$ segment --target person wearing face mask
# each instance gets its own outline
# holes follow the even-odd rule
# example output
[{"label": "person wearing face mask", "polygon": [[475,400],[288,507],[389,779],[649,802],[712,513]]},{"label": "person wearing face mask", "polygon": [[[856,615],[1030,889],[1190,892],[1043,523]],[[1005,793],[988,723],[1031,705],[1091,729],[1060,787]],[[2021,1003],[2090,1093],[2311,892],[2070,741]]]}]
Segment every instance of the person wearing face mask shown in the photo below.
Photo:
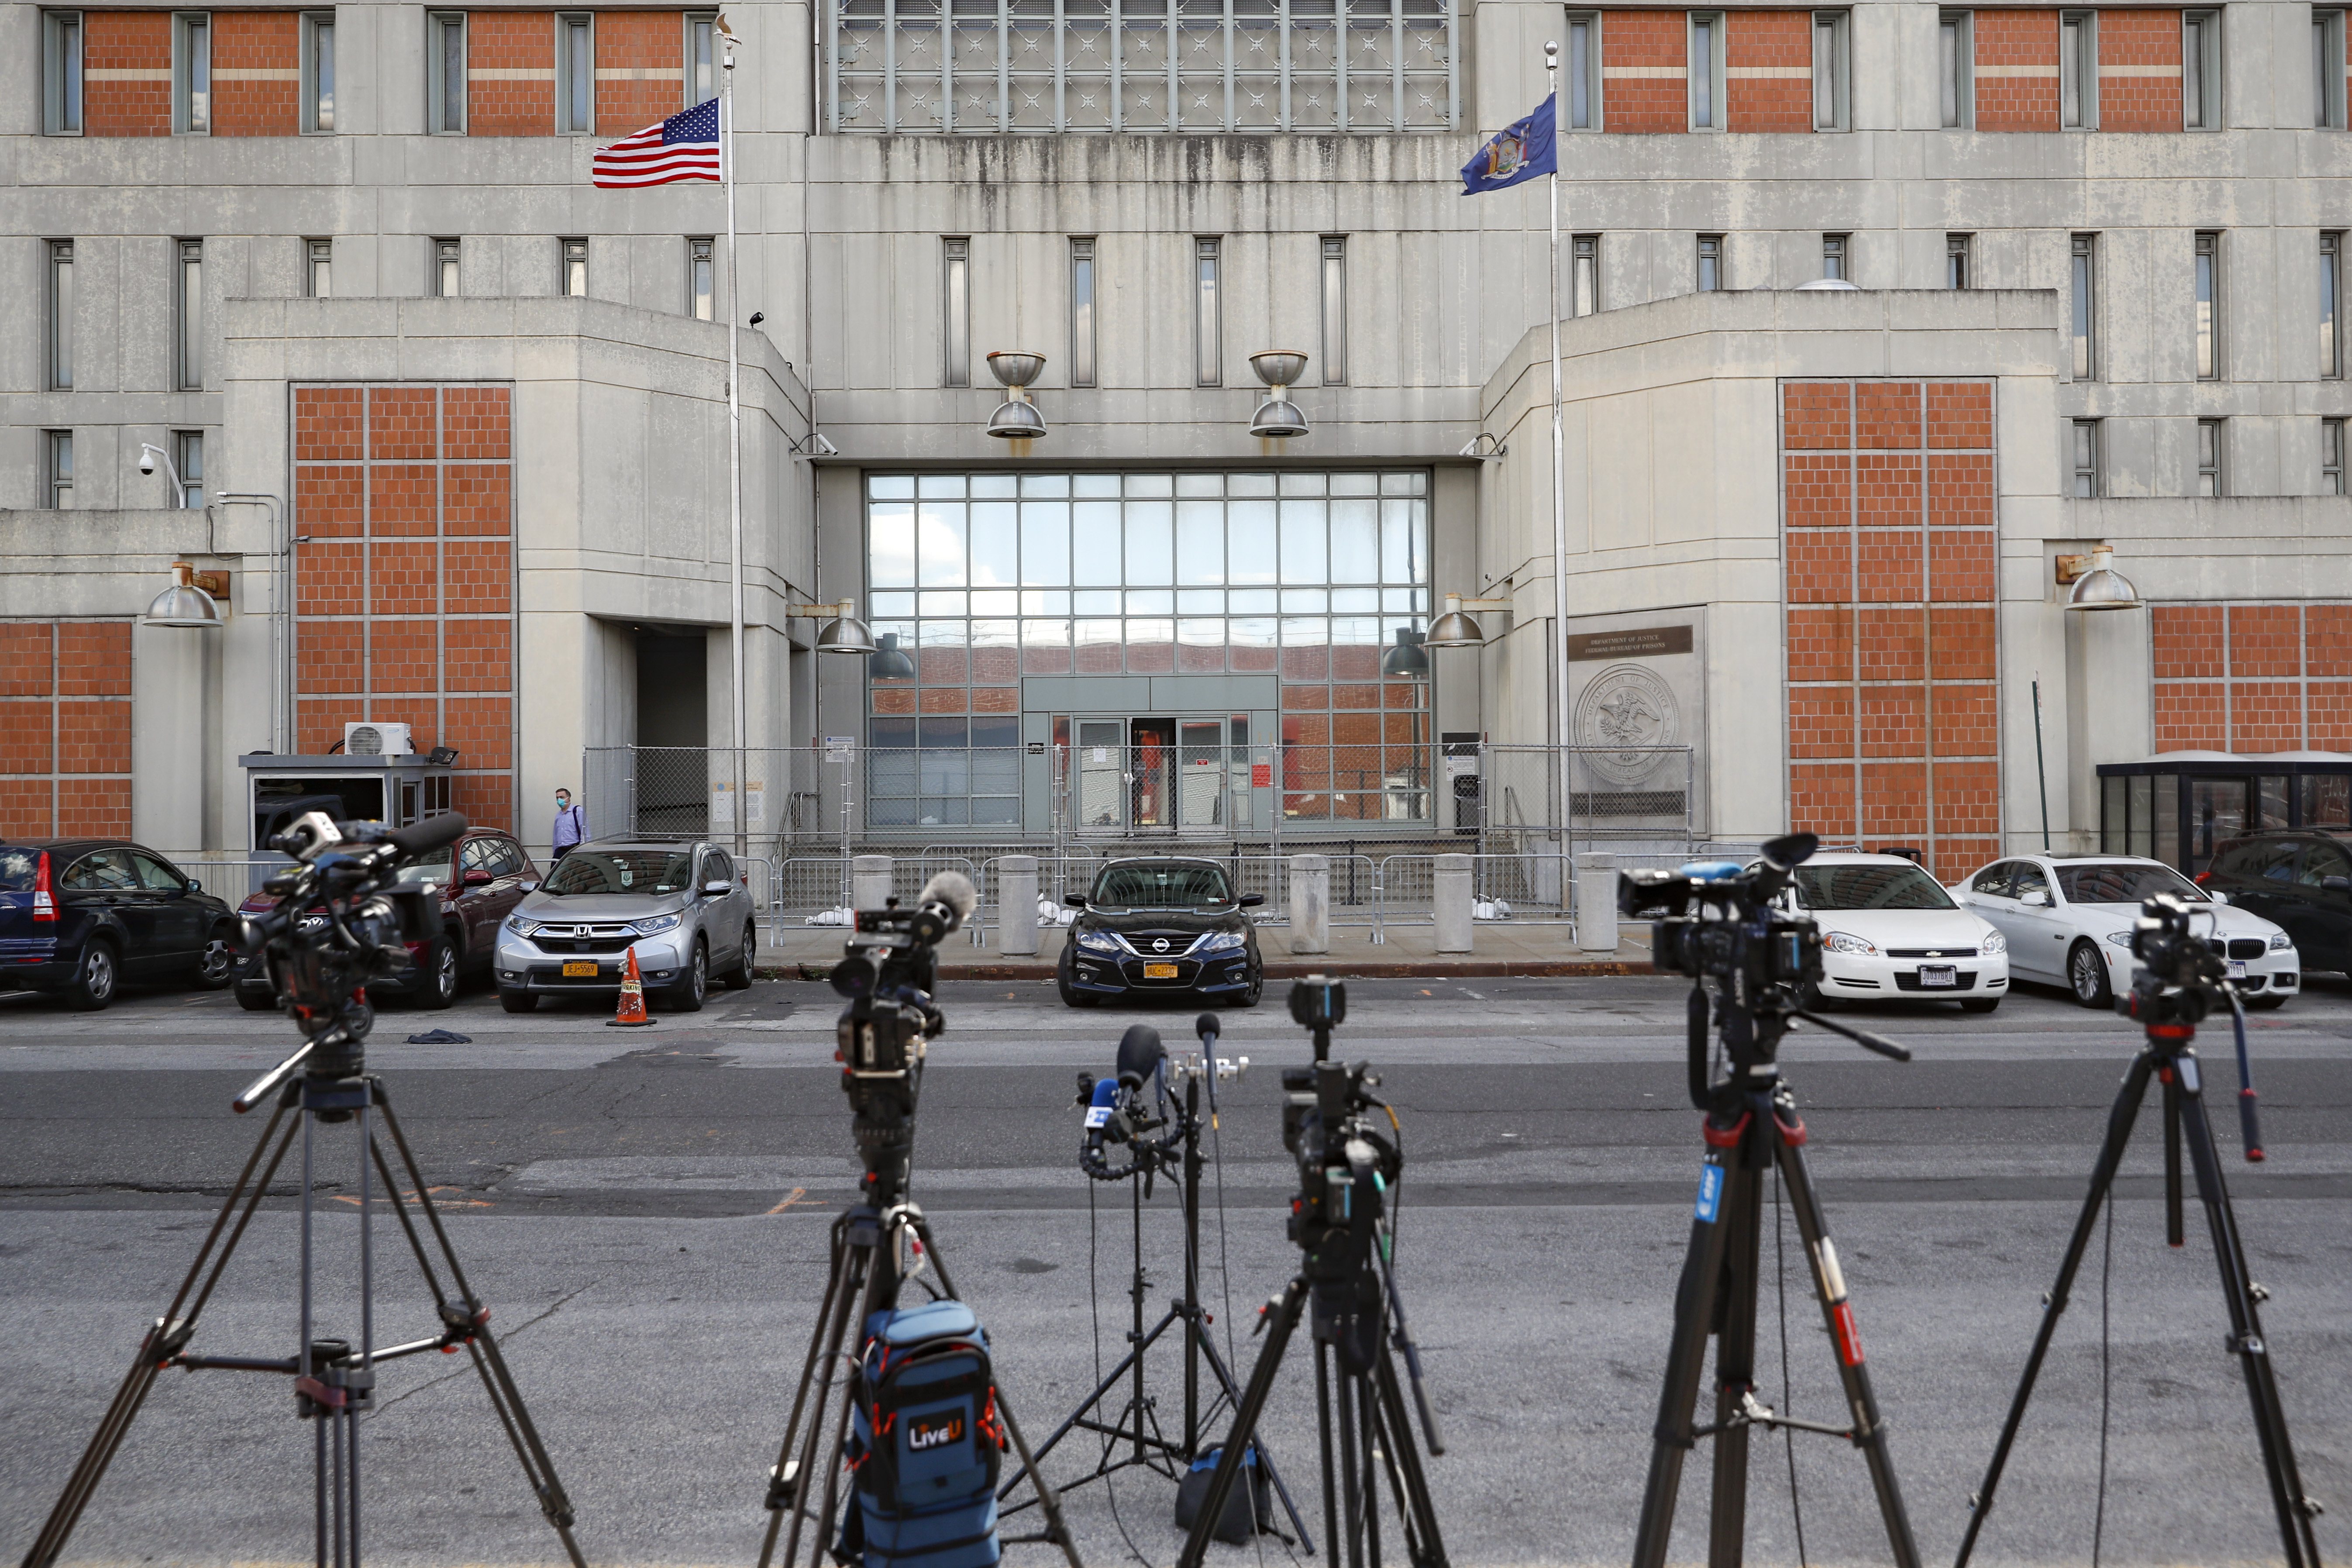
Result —
[{"label": "person wearing face mask", "polygon": [[560,788],[556,793],[556,811],[551,837],[553,859],[560,860],[574,847],[587,840],[590,833],[583,807],[574,804],[569,790]]}]

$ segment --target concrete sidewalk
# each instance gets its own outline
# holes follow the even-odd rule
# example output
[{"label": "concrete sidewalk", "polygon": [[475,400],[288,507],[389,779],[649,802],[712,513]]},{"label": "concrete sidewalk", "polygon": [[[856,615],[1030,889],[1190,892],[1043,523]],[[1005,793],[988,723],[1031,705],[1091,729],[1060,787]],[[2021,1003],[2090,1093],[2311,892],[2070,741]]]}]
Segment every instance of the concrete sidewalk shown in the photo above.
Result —
[{"label": "concrete sidewalk", "polygon": [[[1433,925],[1387,925],[1384,942],[1372,943],[1369,926],[1333,926],[1326,953],[1293,953],[1287,927],[1260,927],[1257,937],[1268,979],[1288,979],[1313,973],[1371,977],[1469,977],[1601,975],[1652,973],[1646,925],[1622,927],[1615,953],[1585,953],[1575,947],[1567,924],[1476,923],[1471,953],[1437,953]],[[963,932],[950,938],[940,950],[942,979],[1052,979],[1068,929],[1041,930],[1037,955],[1007,956],[995,950],[993,926],[985,931],[990,946],[972,946]],[[783,927],[763,939],[760,973],[784,979],[820,973],[840,958],[848,931],[841,926]]]}]

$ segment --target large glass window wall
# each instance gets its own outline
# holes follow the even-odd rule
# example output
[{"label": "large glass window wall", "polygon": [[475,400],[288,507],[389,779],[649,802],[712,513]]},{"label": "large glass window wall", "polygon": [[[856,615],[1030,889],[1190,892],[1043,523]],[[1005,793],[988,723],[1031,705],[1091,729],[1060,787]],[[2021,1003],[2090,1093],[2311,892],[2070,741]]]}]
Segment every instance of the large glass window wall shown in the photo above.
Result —
[{"label": "large glass window wall", "polygon": [[[866,481],[867,611],[885,651],[868,659],[871,826],[1013,826],[1021,823],[1024,676],[1273,676],[1280,692],[1279,809],[1287,820],[1426,818],[1428,750],[1426,659],[1416,646],[1431,608],[1427,471],[1321,473],[1074,473],[869,475]],[[1050,733],[1066,744],[1068,731],[1049,713]]]}]

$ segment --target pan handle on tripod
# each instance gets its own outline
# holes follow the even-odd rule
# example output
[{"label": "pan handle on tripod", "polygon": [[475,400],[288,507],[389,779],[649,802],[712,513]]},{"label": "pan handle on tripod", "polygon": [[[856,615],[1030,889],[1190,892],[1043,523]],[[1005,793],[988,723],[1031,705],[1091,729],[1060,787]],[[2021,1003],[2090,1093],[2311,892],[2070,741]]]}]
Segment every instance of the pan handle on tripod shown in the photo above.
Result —
[{"label": "pan handle on tripod", "polygon": [[232,1110],[238,1114],[243,1114],[263,1100],[299,1067],[316,1047],[317,1041],[305,1042],[301,1048],[257,1079],[232,1100]]},{"label": "pan handle on tripod", "polygon": [[2256,1102],[2257,1097],[2252,1079],[2246,1026],[2242,1004],[2236,987],[2231,984],[2226,991],[2231,1012],[2241,1088],[2238,1093],[2238,1104],[2241,1115],[2243,1157],[2249,1163],[2263,1163],[2265,1157],[2258,1123]]},{"label": "pan handle on tripod", "polygon": [[1791,1008],[1790,1016],[1803,1019],[1829,1032],[1846,1037],[1867,1049],[1898,1061],[1909,1062],[1914,1055],[1908,1048],[1872,1032],[1832,1021],[1811,1013]]},{"label": "pan handle on tripod", "polygon": [[1395,1284],[1391,1261],[1376,1243],[1375,1251],[1393,1321],[1392,1342],[1404,1358],[1408,1379],[1431,1456],[1441,1457],[1446,1452],[1436,1416],[1426,1394],[1417,1347],[1411,1336],[1401,1295]]}]

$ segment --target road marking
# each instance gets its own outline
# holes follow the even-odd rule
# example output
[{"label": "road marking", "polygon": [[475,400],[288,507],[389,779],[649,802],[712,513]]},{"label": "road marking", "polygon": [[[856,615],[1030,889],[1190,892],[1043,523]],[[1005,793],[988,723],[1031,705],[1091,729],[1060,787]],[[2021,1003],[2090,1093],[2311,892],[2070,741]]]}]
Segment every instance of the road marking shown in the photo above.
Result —
[{"label": "road marking", "polygon": [[770,1215],[782,1213],[793,1206],[805,1194],[807,1188],[801,1186],[794,1186],[789,1194],[765,1213]]}]

